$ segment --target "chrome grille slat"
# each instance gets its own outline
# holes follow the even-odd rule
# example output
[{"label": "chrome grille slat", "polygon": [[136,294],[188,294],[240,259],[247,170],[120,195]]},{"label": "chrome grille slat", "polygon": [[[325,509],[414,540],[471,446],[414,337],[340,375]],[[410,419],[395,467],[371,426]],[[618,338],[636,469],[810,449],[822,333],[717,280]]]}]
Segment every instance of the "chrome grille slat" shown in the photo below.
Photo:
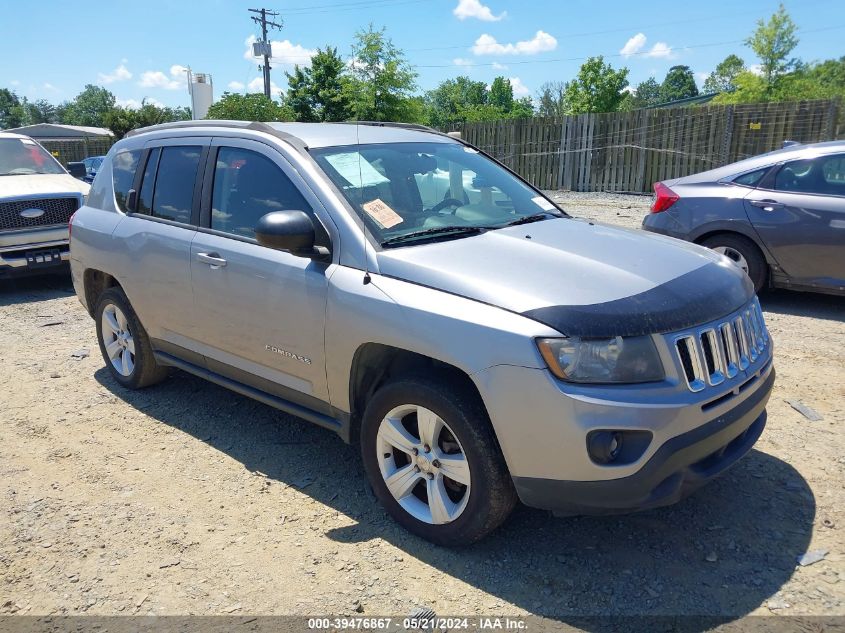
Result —
[{"label": "chrome grille slat", "polygon": [[[67,224],[71,215],[79,208],[79,199],[72,197],[61,197],[57,198],[37,198],[7,201],[0,201],[0,231],[27,229],[25,228]],[[30,209],[38,209],[44,212],[39,217],[29,218],[21,216],[21,212]]]},{"label": "chrome grille slat", "polygon": [[746,369],[762,357],[769,343],[769,337],[759,303],[756,299],[738,315],[717,324],[705,326],[692,332],[682,334],[674,338],[675,351],[681,365],[689,389],[694,392],[700,392],[708,386],[717,386],[734,377],[741,371]]}]

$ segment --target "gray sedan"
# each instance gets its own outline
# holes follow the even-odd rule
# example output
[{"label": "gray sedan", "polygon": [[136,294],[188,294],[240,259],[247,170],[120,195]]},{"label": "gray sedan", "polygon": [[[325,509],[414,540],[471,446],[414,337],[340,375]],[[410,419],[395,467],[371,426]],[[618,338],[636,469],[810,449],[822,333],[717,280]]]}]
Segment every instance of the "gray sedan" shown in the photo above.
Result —
[{"label": "gray sedan", "polygon": [[807,145],[796,145],[705,172],[654,184],[655,197],[650,214],[643,221],[643,229],[707,246],[727,256],[746,271],[758,291],[767,286],[845,295],[845,140]]}]

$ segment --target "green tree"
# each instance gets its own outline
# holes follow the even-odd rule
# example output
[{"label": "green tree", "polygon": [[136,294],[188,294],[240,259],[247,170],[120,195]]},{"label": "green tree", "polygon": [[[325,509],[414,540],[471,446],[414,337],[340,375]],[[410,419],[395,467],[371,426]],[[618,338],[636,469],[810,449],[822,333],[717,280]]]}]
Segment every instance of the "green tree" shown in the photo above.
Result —
[{"label": "green tree", "polygon": [[5,129],[19,127],[25,123],[26,113],[19,98],[14,92],[4,88],[0,88],[0,129]]},{"label": "green tree", "polygon": [[660,94],[660,85],[653,76],[639,83],[634,89],[633,93],[629,94],[625,102],[623,110],[631,110],[653,106],[659,104],[662,100]]},{"label": "green tree", "polygon": [[115,105],[116,100],[114,95],[106,89],[95,85],[88,84],[81,93],[63,106],[61,114],[61,122],[66,124],[86,126],[105,127],[104,117]]},{"label": "green tree", "polygon": [[345,121],[350,117],[350,106],[347,92],[344,88],[347,79],[345,73],[345,62],[338,54],[337,49],[328,46],[324,49],[318,49],[316,55],[312,58],[310,70],[311,89],[315,104],[317,115],[320,121],[328,122]]},{"label": "green tree", "polygon": [[612,112],[618,110],[625,98],[624,90],[628,85],[627,77],[629,72],[627,68],[616,70],[609,64],[605,63],[602,56],[589,58],[580,68],[577,78],[566,83],[564,93],[565,110],[567,114],[576,114],[594,112]]},{"label": "green tree", "polygon": [[212,104],[206,117],[208,119],[221,119],[255,121],[295,121],[295,114],[289,107],[285,107],[268,98],[264,94],[258,93],[244,95],[224,92],[220,100]]},{"label": "green tree", "polygon": [[490,88],[487,102],[491,105],[506,113],[510,112],[513,107],[514,101],[513,88],[510,80],[498,75],[493,81]]},{"label": "green tree", "polygon": [[706,94],[730,92],[736,90],[736,79],[738,75],[746,70],[744,61],[736,55],[731,54],[718,64],[715,70],[708,76],[703,85],[703,92]]},{"label": "green tree", "polygon": [[762,19],[758,21],[756,30],[745,42],[756,54],[760,60],[762,75],[767,85],[772,86],[778,76],[795,68],[797,61],[789,56],[798,44],[798,39],[795,35],[797,28],[781,3],[777,12],[772,15],[768,22]]},{"label": "green tree", "polygon": [[289,85],[284,103],[294,111],[298,121],[344,121],[350,117],[349,92],[343,88],[346,82],[344,62],[335,49],[328,46],[324,49],[319,49],[311,60],[310,67],[295,66],[293,74],[286,73]]},{"label": "green tree", "polygon": [[191,113],[189,108],[182,107],[174,108],[156,105],[144,100],[139,108],[129,108],[117,105],[104,115],[104,123],[115,135],[116,139],[120,139],[130,130],[168,122],[191,119]]},{"label": "green tree", "polygon": [[26,113],[27,124],[48,123],[57,123],[59,120],[56,106],[43,99],[32,102],[26,102],[24,105]]},{"label": "green tree", "polygon": [[390,121],[401,121],[408,117],[410,111],[407,102],[416,86],[416,73],[406,60],[403,52],[394,45],[391,39],[386,36],[385,29],[375,30],[371,24],[367,30],[360,30],[356,33],[353,51],[352,76],[345,86],[353,116],[359,120]]},{"label": "green tree", "polygon": [[285,105],[289,107],[294,113],[297,121],[304,122],[314,122],[319,120],[315,111],[315,101],[312,89],[308,68],[295,65],[293,73],[286,73],[288,81],[288,89],[284,101]]},{"label": "green tree", "polygon": [[514,101],[510,111],[507,114],[509,118],[531,118],[535,116],[535,112],[533,102],[530,96],[526,96]]},{"label": "green tree", "polygon": [[449,79],[442,82],[434,89],[427,92],[424,97],[428,123],[433,126],[445,128],[467,120],[468,111],[472,109],[487,103],[487,89],[485,83],[481,81],[474,81],[466,76],[460,76],[454,79]]},{"label": "green tree", "polygon": [[677,65],[670,68],[665,78],[660,87],[660,102],[665,103],[696,96],[700,93],[699,92],[693,74],[689,66],[681,65]]},{"label": "green tree", "polygon": [[565,83],[557,81],[543,83],[538,92],[538,97],[537,114],[541,117],[560,117],[565,115]]}]

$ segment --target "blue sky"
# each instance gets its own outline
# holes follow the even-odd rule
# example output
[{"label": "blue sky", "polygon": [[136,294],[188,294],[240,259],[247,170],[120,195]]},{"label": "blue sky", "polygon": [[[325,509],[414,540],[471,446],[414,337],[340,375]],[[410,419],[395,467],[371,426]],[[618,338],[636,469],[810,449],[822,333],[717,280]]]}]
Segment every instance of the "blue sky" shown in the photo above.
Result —
[{"label": "blue sky", "polygon": [[[778,8],[775,0],[709,0],[703,3],[666,0],[592,2],[588,0],[272,0],[243,2],[232,0],[162,0],[91,2],[43,0],[38,6],[19,0],[3,0],[3,21],[0,25],[0,85],[27,97],[58,102],[72,98],[89,82],[110,88],[120,103],[133,105],[146,98],[165,105],[190,105],[183,66],[213,75],[216,97],[226,91],[261,91],[258,63],[247,54],[249,39],[259,32],[246,9],[261,6],[279,11],[285,28],[271,33],[275,57],[272,82],[282,90],[287,84],[284,74],[294,62],[307,63],[312,50],[329,44],[348,57],[355,31],[369,23],[383,27],[418,69],[420,90],[433,88],[442,80],[463,74],[489,83],[497,74],[511,78],[518,95],[534,94],[545,81],[571,79],[587,56],[603,54],[615,67],[628,66],[632,85],[653,74],[661,81],[670,65],[687,64],[700,81],[729,53],[738,53],[751,65],[757,61],[741,41],[753,31],[757,18],[768,16]],[[801,30],[797,56],[807,61],[845,56],[845,4],[840,0],[787,0],[784,4]]]}]

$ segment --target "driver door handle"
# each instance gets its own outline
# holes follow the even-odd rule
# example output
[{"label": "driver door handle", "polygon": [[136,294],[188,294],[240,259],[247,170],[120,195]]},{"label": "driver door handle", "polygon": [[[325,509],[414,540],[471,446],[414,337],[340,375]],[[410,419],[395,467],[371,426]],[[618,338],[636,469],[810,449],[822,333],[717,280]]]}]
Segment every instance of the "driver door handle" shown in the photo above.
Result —
[{"label": "driver door handle", "polygon": [[777,209],[782,209],[785,205],[774,200],[768,199],[763,200],[753,200],[749,201],[751,205],[761,208],[765,211],[771,212]]},{"label": "driver door handle", "polygon": [[219,256],[219,253],[214,252],[210,253],[199,252],[196,256],[197,261],[207,264],[213,268],[225,267],[227,264],[227,260]]}]

